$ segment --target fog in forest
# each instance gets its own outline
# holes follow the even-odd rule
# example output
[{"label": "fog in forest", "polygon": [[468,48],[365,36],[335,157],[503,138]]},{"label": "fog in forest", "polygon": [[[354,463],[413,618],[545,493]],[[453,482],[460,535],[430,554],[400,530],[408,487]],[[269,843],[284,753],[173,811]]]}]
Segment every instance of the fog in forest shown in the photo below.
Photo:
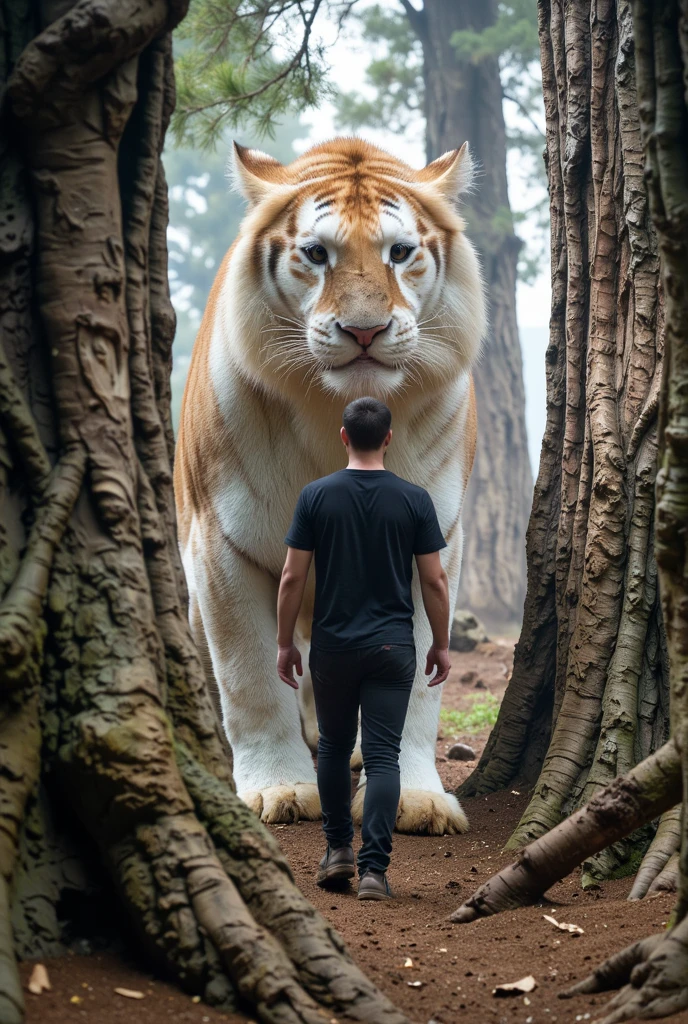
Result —
[{"label": "fog in forest", "polygon": [[[302,115],[287,115],[277,127],[273,139],[246,128],[224,135],[210,152],[176,147],[169,137],[164,157],[170,192],[170,280],[179,323],[174,345],[173,402],[176,423],[195,330],[218,265],[235,236],[246,203],[230,190],[224,171],[230,157],[232,136],[245,145],[259,147],[285,163],[310,146],[351,130],[338,123],[338,102],[359,90],[374,101],[375,91],[366,81],[366,66],[371,52],[361,43],[361,27],[353,24],[340,43],[335,45],[335,25],[326,23],[320,27],[320,36],[330,47],[327,51],[331,80],[339,95]],[[507,100],[502,106],[507,127],[515,138],[535,125],[543,134],[539,148],[530,141],[526,154],[515,145],[507,153],[507,170],[510,204],[517,220],[517,233],[524,241],[528,264],[517,283],[516,299],[525,391],[528,447],[533,479],[537,474],[545,416],[545,384],[544,363],[550,307],[549,248],[544,171],[544,114],[539,63],[532,61],[525,73],[514,67],[509,80],[528,101],[526,110]],[[358,123],[355,132],[418,168],[424,165],[423,120],[415,111],[400,132]],[[383,0],[379,7],[392,13],[397,7],[397,0]],[[481,169],[477,169],[475,190],[481,190]],[[457,146],[466,140],[459,137],[452,142]],[[535,21],[534,4],[530,20]]]}]

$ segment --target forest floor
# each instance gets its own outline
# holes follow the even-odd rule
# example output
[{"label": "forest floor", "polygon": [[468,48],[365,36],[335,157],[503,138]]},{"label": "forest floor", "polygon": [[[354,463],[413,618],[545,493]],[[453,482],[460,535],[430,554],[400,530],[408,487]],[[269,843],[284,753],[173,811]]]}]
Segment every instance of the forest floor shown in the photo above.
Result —
[{"label": "forest floor", "polygon": [[[315,868],[324,848],[319,822],[272,827],[304,893],[343,935],[353,957],[415,1024],[448,1024],[465,1019],[474,1024],[545,1024],[594,1021],[606,1001],[604,996],[584,996],[561,1002],[556,994],[586,974],[610,953],[665,926],[674,898],[667,894],[633,904],[626,901],[632,879],[615,880],[590,893],[580,891],[577,871],[550,890],[543,904],[461,926],[450,925],[446,917],[485,880],[510,859],[500,852],[527,802],[527,792],[515,790],[464,802],[472,830],[465,836],[442,837],[396,836],[390,878],[396,897],[391,903],[358,903],[354,888],[345,893],[326,893],[314,884]],[[96,1024],[229,1024],[239,1024],[252,1018],[218,1011],[196,1003],[170,985],[134,968],[122,956],[99,952],[88,957],[73,955],[45,961],[53,988],[39,997],[27,994],[26,1024],[62,1024],[86,1021]],[[482,644],[473,653],[453,654],[453,670],[443,696],[444,715],[437,747],[438,768],[446,789],[454,789],[470,772],[476,762],[448,761],[445,754],[455,740],[471,744],[478,756],[490,731],[487,722],[503,694],[511,669],[513,642]],[[532,973],[538,986],[529,994],[497,999],[492,993],[497,984],[516,981]],[[584,928],[584,935],[565,934],[543,919],[543,913]],[[141,992],[144,998],[136,1000],[114,993],[120,987]],[[677,1024],[688,1024],[687,1010],[671,1019]],[[23,979],[29,976],[32,964],[21,965]]]}]

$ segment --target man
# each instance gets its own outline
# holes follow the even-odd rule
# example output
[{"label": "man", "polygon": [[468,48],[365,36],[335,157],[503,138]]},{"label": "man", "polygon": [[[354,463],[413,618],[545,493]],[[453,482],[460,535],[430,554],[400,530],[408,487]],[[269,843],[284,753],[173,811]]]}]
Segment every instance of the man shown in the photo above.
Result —
[{"label": "man", "polygon": [[385,470],[384,457],[392,438],[390,409],[375,398],[361,398],[346,406],[340,435],[348,454],[348,468],[307,485],[301,493],[286,541],[288,550],[278,595],[278,674],[285,683],[298,689],[293,669],[302,674],[301,656],[292,639],[314,551],[315,555],[315,595],[310,662],[319,731],[317,777],[328,848],[319,866],[318,883],[325,888],[346,884],[355,874],[352,835],[350,758],[355,745],[360,707],[362,752],[367,783],[362,822],[362,846],[358,857],[359,899],[389,899],[392,894],[386,877],[400,792],[398,753],[416,666],[413,632],[412,569],[415,555],[425,609],[432,629],[433,643],[427,655],[426,675],[438,670],[428,685],[444,683],[449,673],[448,636],[450,612],[447,580],[438,553],[446,546],[429,493]]}]

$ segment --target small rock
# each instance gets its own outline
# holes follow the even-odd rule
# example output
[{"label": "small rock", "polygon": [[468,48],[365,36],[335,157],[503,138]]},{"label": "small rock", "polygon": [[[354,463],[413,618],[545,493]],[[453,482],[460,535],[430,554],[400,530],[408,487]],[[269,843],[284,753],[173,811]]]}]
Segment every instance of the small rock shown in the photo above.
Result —
[{"label": "small rock", "polygon": [[33,969],[27,987],[29,992],[36,995],[40,995],[44,991],[52,990],[47,970],[43,964],[37,963]]},{"label": "small rock", "polygon": [[450,850],[448,850],[444,852],[444,857],[447,858],[451,857],[452,855],[452,851]]},{"label": "small rock", "polygon": [[482,678],[478,678],[475,682],[473,688],[479,690],[487,690],[487,687],[485,683]]},{"label": "small rock", "polygon": [[467,671],[460,676],[460,682],[467,684],[473,683],[476,678],[476,671]]},{"label": "small rock", "polygon": [[457,881],[451,880],[446,883],[445,888],[450,889],[460,889],[462,884]]},{"label": "small rock", "polygon": [[138,990],[133,990],[121,987],[114,988],[115,993],[126,998],[138,1000],[145,998],[144,993]]},{"label": "small rock", "polygon": [[447,752],[447,757],[452,760],[467,761],[475,760],[476,754],[474,750],[466,744],[460,743],[455,743]]},{"label": "small rock", "polygon": [[473,650],[479,643],[490,642],[484,627],[473,613],[466,610],[458,609],[455,613],[452,624],[450,638],[450,648],[455,651],[467,652]]},{"label": "small rock", "polygon": [[505,983],[496,986],[492,993],[496,997],[505,997],[532,992],[537,986],[536,979],[531,974],[513,983]]}]

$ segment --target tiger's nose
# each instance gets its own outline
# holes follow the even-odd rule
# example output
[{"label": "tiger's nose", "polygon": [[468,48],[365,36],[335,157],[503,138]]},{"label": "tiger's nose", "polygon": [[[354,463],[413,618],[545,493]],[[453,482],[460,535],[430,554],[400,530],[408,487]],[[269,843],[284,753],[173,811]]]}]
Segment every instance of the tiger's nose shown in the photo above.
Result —
[{"label": "tiger's nose", "polygon": [[391,321],[383,325],[378,325],[371,328],[365,329],[349,325],[344,326],[338,323],[336,324],[343,331],[353,336],[361,347],[365,350],[371,345],[375,336],[386,329]]}]

